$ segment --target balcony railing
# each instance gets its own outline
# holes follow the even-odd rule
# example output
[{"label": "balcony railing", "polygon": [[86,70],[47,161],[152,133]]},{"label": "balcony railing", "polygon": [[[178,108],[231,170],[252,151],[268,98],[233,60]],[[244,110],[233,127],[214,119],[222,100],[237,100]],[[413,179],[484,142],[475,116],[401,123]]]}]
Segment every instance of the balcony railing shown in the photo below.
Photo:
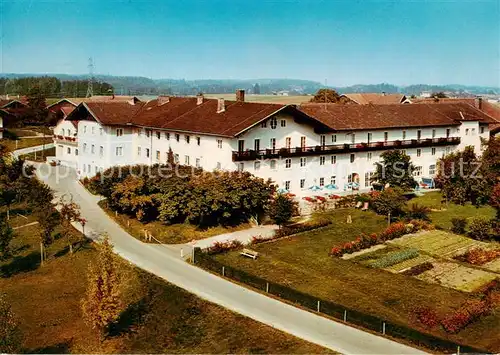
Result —
[{"label": "balcony railing", "polygon": [[63,143],[77,145],[78,143],[77,137],[73,137],[58,135],[54,135],[53,137],[56,143]]},{"label": "balcony railing", "polygon": [[437,146],[452,145],[456,145],[460,143],[460,137],[450,137],[445,138],[401,140],[381,142],[346,144],[326,145],[321,145],[305,147],[286,148],[257,150],[233,151],[233,161],[244,161],[260,159],[270,159],[282,157],[307,156],[311,155],[334,154],[370,151],[381,150],[402,149]]}]

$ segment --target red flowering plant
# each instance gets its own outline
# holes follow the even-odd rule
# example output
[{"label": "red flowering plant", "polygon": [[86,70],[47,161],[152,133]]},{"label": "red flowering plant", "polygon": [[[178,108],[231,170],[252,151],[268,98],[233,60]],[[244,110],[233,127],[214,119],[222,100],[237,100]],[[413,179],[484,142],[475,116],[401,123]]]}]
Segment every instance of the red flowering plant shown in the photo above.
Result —
[{"label": "red flowering plant", "polygon": [[322,202],[322,203],[326,202],[326,198],[322,196],[315,196],[315,197],[318,202]]}]

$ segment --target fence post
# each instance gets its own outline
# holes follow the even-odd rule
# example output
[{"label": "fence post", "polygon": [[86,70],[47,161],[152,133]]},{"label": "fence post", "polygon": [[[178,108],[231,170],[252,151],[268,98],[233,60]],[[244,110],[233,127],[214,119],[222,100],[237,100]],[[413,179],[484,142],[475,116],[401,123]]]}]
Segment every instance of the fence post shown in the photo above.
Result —
[{"label": "fence post", "polygon": [[320,302],[318,299],[317,304],[317,312],[320,312]]},{"label": "fence post", "polygon": [[386,332],[386,325],[385,321],[383,321],[382,326],[382,332],[385,336]]},{"label": "fence post", "polygon": [[270,283],[266,282],[266,292],[269,293],[269,284]]},{"label": "fence post", "polygon": [[222,266],[222,276],[225,276],[225,268],[226,267]]},{"label": "fence post", "polygon": [[346,322],[347,318],[347,310],[344,310],[344,322]]}]

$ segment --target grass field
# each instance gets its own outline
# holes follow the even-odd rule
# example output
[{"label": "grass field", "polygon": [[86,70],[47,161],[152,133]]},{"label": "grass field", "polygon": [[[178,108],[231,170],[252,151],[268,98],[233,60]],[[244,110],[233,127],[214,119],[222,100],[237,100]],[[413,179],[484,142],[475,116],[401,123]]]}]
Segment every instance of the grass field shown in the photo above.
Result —
[{"label": "grass field", "polygon": [[430,213],[430,218],[435,225],[445,229],[450,229],[452,225],[451,223],[451,219],[461,217],[467,218],[470,223],[471,218],[479,217],[483,217],[491,219],[495,216],[495,210],[490,206],[475,207],[469,203],[465,205],[458,205],[451,203],[441,203],[441,193],[436,191],[426,193],[422,196],[412,199],[408,204],[415,203],[429,207],[436,210]]},{"label": "grass field", "polygon": [[193,225],[187,223],[183,224],[166,225],[161,222],[157,221],[146,223],[142,223],[135,219],[123,214],[117,214],[108,208],[105,201],[98,203],[104,211],[127,231],[131,235],[140,240],[144,241],[145,237],[145,230],[149,231],[156,239],[165,244],[181,244],[190,242],[193,240],[198,240],[207,238],[221,234],[247,229],[252,226],[248,223],[241,224],[235,227],[226,227],[218,226],[205,229],[200,229]]},{"label": "grass field", "polygon": [[[48,250],[49,261],[40,267],[37,236],[38,230],[36,225],[16,230],[18,234],[13,243],[15,257],[0,263],[0,290],[6,293],[19,322],[23,337],[23,351],[33,353],[325,353],[329,351],[202,300],[197,297],[123,262],[122,267],[126,279],[125,298],[131,305],[112,328],[111,335],[103,344],[99,344],[96,337],[82,319],[80,301],[86,289],[86,275],[88,264],[96,258],[96,249],[87,241],[72,256],[67,252],[65,240],[58,239]],[[18,226],[32,221],[32,217],[22,218],[13,213],[12,224]],[[4,219],[4,211],[0,210],[0,217]]]},{"label": "grass field", "polygon": [[[289,96],[267,95],[261,95],[245,94],[245,101],[250,102],[276,103],[287,104],[298,104],[302,103],[307,102],[313,97],[304,95],[302,96]],[[205,97],[210,98],[223,98],[226,100],[235,100],[235,94],[234,93],[230,94],[205,94]]]},{"label": "grass field", "polygon": [[[328,253],[331,247],[353,239],[361,233],[379,232],[387,225],[385,219],[370,212],[352,210],[334,210],[324,214],[333,221],[332,225],[321,230],[303,233],[299,235],[269,243],[259,244],[251,247],[259,253],[259,258],[255,260],[242,257],[237,251],[215,256],[219,261],[264,278],[342,305],[392,321],[402,323],[424,331],[413,319],[412,312],[419,306],[433,308],[440,314],[446,314],[456,309],[469,297],[468,293],[421,281],[415,278],[378,269],[370,268],[353,261],[329,257]],[[465,330],[456,335],[449,335],[437,328],[433,334],[472,346],[500,351],[500,340],[498,336],[498,324],[500,324],[500,313],[482,319],[472,324]],[[346,224],[347,214],[351,214],[353,223]],[[383,253],[391,251],[391,247],[376,252]]]},{"label": "grass field", "polygon": [[[18,140],[4,139],[0,140],[0,144],[4,145],[5,146],[11,151],[18,149],[26,148],[44,144],[48,144],[53,143],[53,139],[50,137],[46,137],[48,138],[21,138]],[[16,144],[17,141],[17,146]]]}]

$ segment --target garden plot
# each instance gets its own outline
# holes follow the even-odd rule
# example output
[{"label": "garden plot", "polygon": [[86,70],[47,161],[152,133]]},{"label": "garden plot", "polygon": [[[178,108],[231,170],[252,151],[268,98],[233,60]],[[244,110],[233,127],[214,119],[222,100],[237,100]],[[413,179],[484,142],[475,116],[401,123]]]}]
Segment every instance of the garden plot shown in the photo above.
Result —
[{"label": "garden plot", "polygon": [[393,273],[398,273],[403,272],[414,267],[427,262],[433,262],[436,260],[430,256],[426,255],[419,255],[418,257],[404,261],[386,268],[384,269],[386,270]]},{"label": "garden plot", "polygon": [[433,265],[433,269],[427,271],[415,277],[421,280],[432,283],[436,283],[448,287],[467,292],[471,292],[488,283],[497,278],[497,274],[486,271],[463,266],[457,263],[447,262],[435,262]]},{"label": "garden plot", "polygon": [[490,249],[494,247],[491,244],[474,240],[469,238],[442,231],[435,230],[433,231],[428,231],[407,235],[397,239],[386,242],[398,246],[417,249],[436,257],[451,259],[456,256],[464,253],[472,248]]},{"label": "garden plot", "polygon": [[500,273],[500,258],[498,258],[494,260],[482,265],[481,267],[495,272]]}]

